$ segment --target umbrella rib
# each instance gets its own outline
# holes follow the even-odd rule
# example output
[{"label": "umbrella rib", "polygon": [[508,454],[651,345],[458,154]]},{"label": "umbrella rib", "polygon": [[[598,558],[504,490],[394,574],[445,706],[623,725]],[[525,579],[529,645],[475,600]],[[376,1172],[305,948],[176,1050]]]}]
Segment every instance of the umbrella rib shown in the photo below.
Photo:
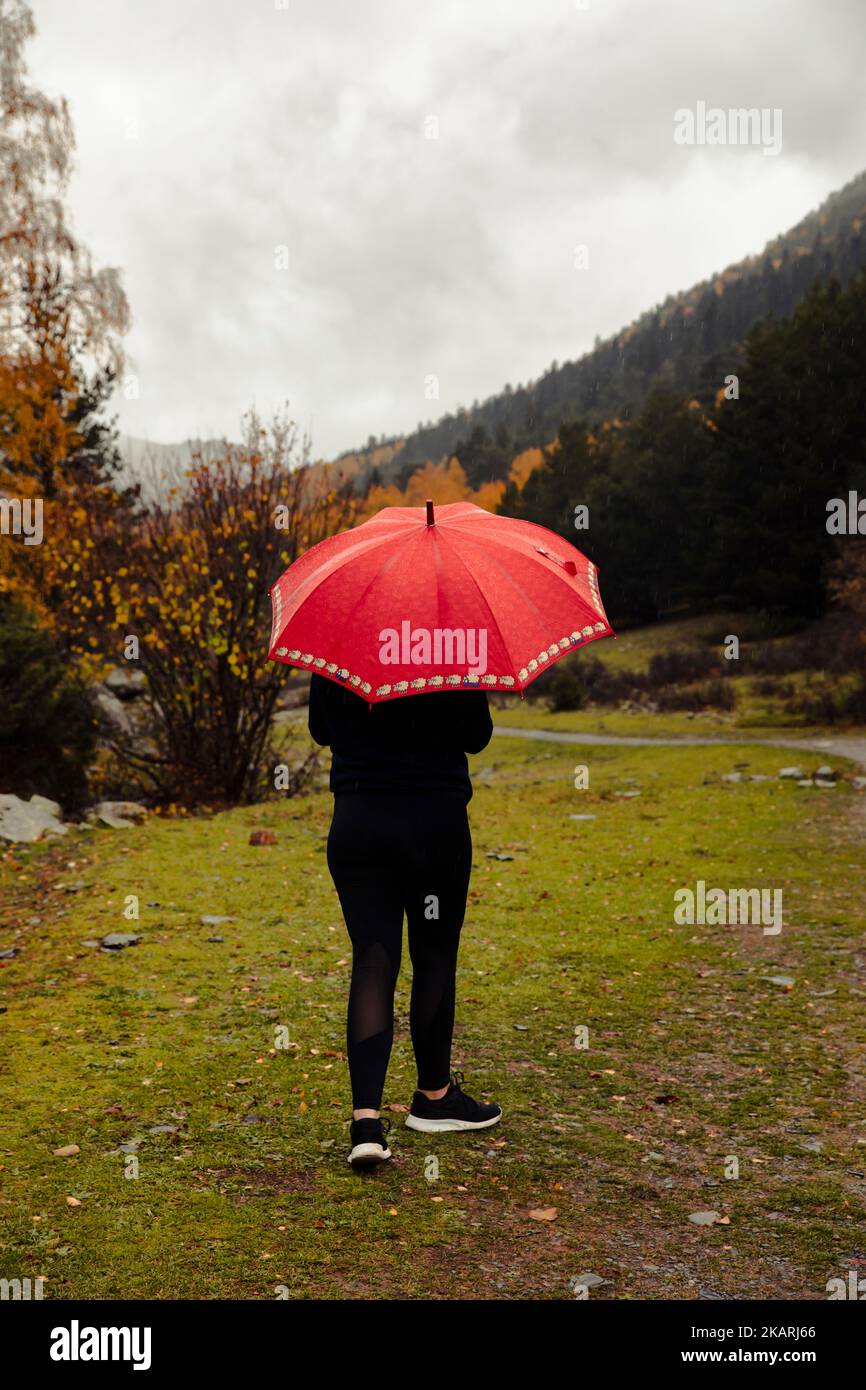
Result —
[{"label": "umbrella rib", "polygon": [[[463,567],[475,588],[489,607],[503,651],[509,655],[507,646],[497,619],[492,607],[491,601],[484,592],[471,570],[457,549],[452,547],[452,551]],[[512,670],[509,674],[516,676],[516,672]],[[445,535],[444,531],[440,534]]]},{"label": "umbrella rib", "polygon": [[[474,538],[463,535],[460,540],[472,544],[481,549],[485,556],[492,563],[523,602],[530,606],[536,614],[543,628],[545,621],[545,615],[533,599],[520,588],[514,580],[509,571],[484,543]],[[483,592],[463,559],[455,551],[460,559],[479,591]],[[551,571],[552,576],[566,582],[563,575]],[[583,605],[584,601],[580,595],[576,595],[577,602]],[[529,556],[523,557],[534,563]]]}]

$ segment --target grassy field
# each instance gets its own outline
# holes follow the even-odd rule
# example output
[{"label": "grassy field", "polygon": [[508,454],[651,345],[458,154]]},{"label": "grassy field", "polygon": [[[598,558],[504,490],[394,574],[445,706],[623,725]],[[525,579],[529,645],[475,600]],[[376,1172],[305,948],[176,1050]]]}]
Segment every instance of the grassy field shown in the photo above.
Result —
[{"label": "grassy field", "polygon": [[[454,1063],[472,1093],[497,1098],[506,1113],[498,1129],[475,1137],[415,1135],[401,1127],[415,1081],[406,1021],[408,962],[400,985],[397,1037],[385,1095],[395,1161],[374,1176],[356,1177],[346,1165],[349,1110],[343,1027],[350,952],[323,855],[331,802],[325,791],[208,818],[159,819],[129,831],[73,832],[62,844],[8,853],[0,866],[0,947],[19,950],[2,962],[0,1278],[44,1275],[46,1298],[570,1298],[579,1275],[597,1274],[593,1299],[826,1298],[825,1281],[866,1263],[865,956],[864,798],[843,781],[830,792],[777,781],[784,755],[764,748],[581,748],[497,738],[475,762],[474,877],[461,957]],[[757,927],[677,926],[673,893],[699,879],[720,886],[783,888],[785,929],[774,938]],[[116,930],[140,932],[140,943],[112,953],[84,944]],[[770,780],[727,783],[721,777],[740,763]],[[252,848],[250,831],[268,828],[278,843]],[[590,788],[574,789],[575,764],[589,765]],[[122,915],[130,894],[140,902],[139,922]],[[699,1226],[689,1216],[711,1210],[719,1219]],[[588,1049],[575,1047],[578,1028],[588,1027]]]},{"label": "grassy field", "polygon": [[[558,713],[542,721],[549,727],[584,732],[660,736],[687,734],[710,735],[771,733],[780,737],[839,732],[852,728],[851,720],[837,709],[833,718],[821,709],[820,695],[831,689],[837,705],[858,685],[852,671],[829,673],[821,669],[785,669],[784,674],[769,680],[760,663],[783,652],[790,638],[766,635],[761,618],[745,614],[716,614],[659,622],[645,627],[625,630],[615,638],[594,642],[567,662],[568,669],[579,674],[581,662],[598,663],[625,680],[623,695],[628,691],[627,675],[646,675],[655,656],[702,650],[717,661],[716,675],[724,675],[736,702],[731,710],[710,706],[679,710],[655,709],[660,689],[634,690],[630,698]],[[509,713],[499,721],[514,726],[534,727],[548,712],[546,698],[531,698],[540,687],[534,686],[525,702],[493,695],[492,702]],[[725,639],[730,633],[740,638],[739,658],[724,660]],[[676,682],[679,691],[698,690],[704,682],[700,678],[692,682]],[[807,648],[817,639],[807,633],[801,640]]]}]

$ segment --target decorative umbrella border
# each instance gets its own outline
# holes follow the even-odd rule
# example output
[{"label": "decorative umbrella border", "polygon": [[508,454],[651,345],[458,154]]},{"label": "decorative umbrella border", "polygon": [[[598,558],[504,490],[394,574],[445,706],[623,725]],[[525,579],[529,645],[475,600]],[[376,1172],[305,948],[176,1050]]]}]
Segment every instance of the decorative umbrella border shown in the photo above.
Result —
[{"label": "decorative umbrella border", "polygon": [[555,642],[531,659],[515,675],[458,675],[423,677],[379,685],[374,689],[372,683],[325,657],[281,646],[274,649],[270,658],[318,672],[338,683],[350,686],[367,698],[372,694],[381,699],[421,691],[461,688],[501,689],[505,691],[524,690],[539,671],[556,661],[568,652],[607,635],[614,635],[607,623],[597,622],[575,631]]}]

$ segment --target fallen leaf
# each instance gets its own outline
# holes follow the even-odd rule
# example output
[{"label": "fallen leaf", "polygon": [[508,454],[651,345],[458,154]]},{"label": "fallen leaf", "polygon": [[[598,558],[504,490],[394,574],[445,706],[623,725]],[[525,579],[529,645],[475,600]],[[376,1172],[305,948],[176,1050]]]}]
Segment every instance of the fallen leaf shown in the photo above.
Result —
[{"label": "fallen leaf", "polygon": [[550,1222],[555,1220],[558,1215],[558,1208],[550,1207],[552,1208],[534,1209],[529,1210],[528,1215],[530,1219],[543,1222]]},{"label": "fallen leaf", "polygon": [[53,1151],[55,1156],[64,1157],[74,1156],[80,1152],[79,1146],[75,1144],[71,1144],[69,1145],[63,1146]]}]

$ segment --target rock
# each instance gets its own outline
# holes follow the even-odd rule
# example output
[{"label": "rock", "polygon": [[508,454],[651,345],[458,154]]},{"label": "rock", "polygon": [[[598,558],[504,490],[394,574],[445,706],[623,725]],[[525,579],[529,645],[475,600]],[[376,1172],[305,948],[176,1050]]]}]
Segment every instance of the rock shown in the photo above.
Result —
[{"label": "rock", "polygon": [[823,765],[817,768],[813,775],[815,779],[819,778],[831,781],[836,780],[838,774],[833,768],[828,765]]},{"label": "rock", "polygon": [[121,667],[114,668],[108,675],[102,683],[109,693],[122,701],[126,701],[137,698],[145,692],[147,685],[146,679],[143,672],[138,668],[131,666],[127,668]]},{"label": "rock", "polygon": [[689,1214],[688,1219],[695,1224],[702,1225],[722,1224],[723,1219],[717,1211],[697,1211]]},{"label": "rock", "polygon": [[265,846],[274,845],[278,842],[275,833],[271,830],[258,830],[251,833],[249,839],[250,846]]},{"label": "rock", "polygon": [[802,769],[796,766],[785,767],[780,770],[778,775],[780,779],[788,779],[802,781],[805,775]]},{"label": "rock", "polygon": [[851,786],[858,790],[866,790],[866,777],[860,776],[856,776],[851,779]]},{"label": "rock", "polygon": [[722,775],[722,780],[727,782],[738,783],[742,782],[744,780],[742,772],[734,771]]},{"label": "rock", "polygon": [[635,798],[641,796],[641,792],[638,790],[628,790],[624,791],[614,791],[613,795],[622,798]]},{"label": "rock", "polygon": [[35,796],[26,801],[12,794],[0,794],[0,839],[15,843],[33,843],[44,835],[66,835],[67,827],[60,822],[61,809],[57,804],[39,796]]},{"label": "rock", "polygon": [[133,933],[110,933],[101,939],[101,945],[103,949],[112,950],[120,950],[139,943],[141,936]]},{"label": "rock", "polygon": [[8,960],[13,959],[20,954],[20,948],[16,947],[12,947],[0,950],[0,960]]},{"label": "rock", "polygon": [[809,778],[802,778],[797,781],[797,785],[803,787],[812,787],[814,782]]},{"label": "rock", "polygon": [[785,975],[774,975],[772,976],[760,976],[759,978],[780,988],[788,990],[792,989],[795,984],[795,978]]},{"label": "rock", "polygon": [[207,938],[208,943],[216,944],[217,943],[224,943],[224,937],[218,935],[214,935]]},{"label": "rock", "polygon": [[104,801],[96,804],[86,812],[88,820],[100,823],[110,828],[132,828],[134,822],[143,819],[147,814],[147,808],[138,803],[127,801]]},{"label": "rock", "polygon": [[81,1151],[77,1144],[70,1144],[58,1148],[53,1151],[54,1156],[61,1157],[68,1157],[76,1155]]},{"label": "rock", "polygon": [[801,1142],[800,1147],[808,1152],[817,1153],[821,1153],[823,1148],[823,1142],[817,1139],[806,1139]]},{"label": "rock", "polygon": [[568,817],[575,821],[591,821],[596,819],[596,815],[591,813],[573,813]]},{"label": "rock", "polygon": [[816,773],[813,785],[819,788],[826,789],[830,789],[836,787],[836,781],[828,779],[820,778]]},{"label": "rock", "polygon": [[486,857],[492,859],[505,862],[513,860],[514,856],[506,853],[496,852],[487,852]]},{"label": "rock", "polygon": [[213,915],[203,915],[200,920],[202,925],[209,926],[216,926],[237,921],[236,917]]},{"label": "rock", "polygon": [[108,734],[119,733],[129,736],[134,732],[134,726],[129,714],[122,701],[114,694],[104,687],[97,687],[95,694],[95,701],[103,728]]}]

